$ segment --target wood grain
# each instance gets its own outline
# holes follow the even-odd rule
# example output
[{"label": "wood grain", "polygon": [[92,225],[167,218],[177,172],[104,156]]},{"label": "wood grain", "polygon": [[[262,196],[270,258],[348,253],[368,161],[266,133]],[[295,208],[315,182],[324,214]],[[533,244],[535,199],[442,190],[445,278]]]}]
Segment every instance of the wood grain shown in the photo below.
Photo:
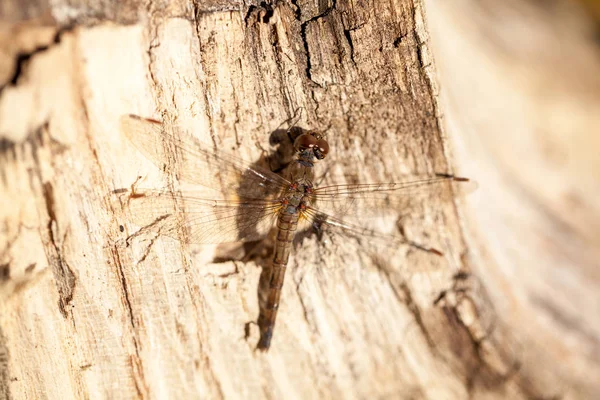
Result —
[{"label": "wood grain", "polygon": [[[242,2],[225,0],[205,2],[52,2],[53,35],[34,36],[18,22],[47,13],[3,12],[2,17],[22,45],[7,44],[8,36],[0,36],[0,47],[15,61],[0,78],[0,218],[0,396],[7,398],[453,398],[584,398],[598,393],[597,262],[597,166],[592,149],[598,127],[595,48],[556,14],[549,15],[530,5],[519,16],[538,23],[525,37],[540,40],[527,47],[522,33],[499,29],[507,22],[487,10],[521,10],[463,0],[466,14],[432,0],[425,3],[397,0],[366,3],[342,1]],[[307,235],[293,253],[282,295],[275,335],[269,353],[256,352],[259,278],[267,259],[258,247],[252,257],[221,257],[224,248],[188,246],[150,231],[131,236],[138,229],[110,196],[113,190],[132,186],[181,188],[173,158],[166,158],[163,172],[136,150],[119,130],[119,117],[130,112],[180,126],[203,142],[252,162],[263,162],[274,150],[268,139],[300,110],[299,127],[324,130],[333,150],[320,168],[325,183],[388,182],[408,174],[457,173],[477,179],[480,189],[466,201],[429,197],[418,208],[381,210],[385,218],[373,221],[378,227],[400,225],[408,238],[444,249],[444,258],[404,248],[376,252],[368,244]],[[571,32],[571,56],[553,59],[532,50],[552,44],[551,24],[558,33]]]}]

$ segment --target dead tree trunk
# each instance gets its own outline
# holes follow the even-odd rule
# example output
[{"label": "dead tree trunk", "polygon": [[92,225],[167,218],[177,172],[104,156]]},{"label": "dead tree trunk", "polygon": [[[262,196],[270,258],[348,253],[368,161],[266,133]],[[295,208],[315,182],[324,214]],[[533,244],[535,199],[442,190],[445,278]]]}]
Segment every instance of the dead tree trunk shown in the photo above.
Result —
[{"label": "dead tree trunk", "polygon": [[[27,3],[9,1],[0,6],[0,109],[0,296],[0,397],[5,398],[284,398],[591,398],[600,392],[598,299],[599,199],[597,149],[600,64],[583,28],[584,15],[543,12],[533,6],[464,1],[460,12],[435,0],[382,2],[314,1],[264,2],[214,1],[180,2]],[[408,239],[442,248],[445,256],[390,246],[375,255],[370,242],[306,235],[290,262],[271,351],[256,353],[258,304],[257,287],[265,255],[216,257],[215,246],[191,246],[149,230],[138,233],[111,199],[113,190],[137,184],[159,188],[178,184],[177,161],[167,156],[161,170],[144,158],[119,131],[119,117],[130,112],[179,125],[204,142],[252,162],[270,157],[269,137],[299,115],[297,126],[325,131],[333,149],[321,168],[325,183],[391,182],[409,174],[459,173],[477,179],[480,189],[465,202],[426,196],[416,209],[393,208],[386,216]],[[536,24],[528,31],[513,33],[496,14],[521,10],[510,20]],[[445,90],[439,97],[434,54]],[[348,209],[348,216],[377,210]]]}]

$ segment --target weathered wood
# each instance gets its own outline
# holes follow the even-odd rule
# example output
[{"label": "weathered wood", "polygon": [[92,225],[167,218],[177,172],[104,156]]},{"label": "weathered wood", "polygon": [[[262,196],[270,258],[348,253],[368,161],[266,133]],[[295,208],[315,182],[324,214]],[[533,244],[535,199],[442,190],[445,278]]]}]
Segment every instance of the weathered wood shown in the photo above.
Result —
[{"label": "weathered wood", "polygon": [[[0,395],[7,398],[73,397],[212,398],[296,397],[301,398],[466,398],[588,397],[598,393],[598,361],[592,355],[598,338],[597,305],[598,259],[597,166],[587,150],[600,123],[591,114],[598,101],[597,78],[564,66],[582,86],[548,85],[563,73],[517,81],[497,80],[512,73],[514,54],[474,42],[469,17],[432,1],[427,6],[447,97],[440,98],[422,4],[399,0],[373,3],[334,1],[254,3],[226,2],[52,2],[51,10],[9,12],[11,1],[1,10],[7,34],[0,36],[0,48],[12,61],[0,65],[0,213],[3,223],[0,232]],[[272,150],[268,138],[301,108],[300,127],[325,130],[333,150],[320,168],[326,183],[391,181],[409,173],[455,172],[448,137],[457,145],[456,160],[462,174],[477,178],[480,188],[464,209],[448,199],[428,198],[408,215],[400,208],[384,215],[414,240],[443,248],[445,258],[406,249],[369,249],[369,243],[307,236],[290,260],[272,347],[268,353],[256,352],[259,276],[270,255],[240,261],[214,256],[221,248],[188,246],[150,231],[125,240],[137,230],[109,194],[136,183],[145,187],[178,186],[176,162],[166,158],[163,172],[143,156],[119,131],[119,116],[131,112],[181,126],[206,143],[250,161],[265,159]],[[516,145],[528,144],[527,156],[541,156],[552,139],[559,140],[570,119],[562,107],[578,112],[578,124],[569,131],[581,142],[558,177],[542,180],[551,163],[526,164]],[[574,35],[584,71],[599,71],[582,39]],[[539,103],[536,89],[549,89],[557,101],[550,106]],[[480,46],[488,57],[506,57],[483,66],[485,56],[478,60]],[[513,101],[515,93],[529,105],[524,114]],[[572,196],[554,198],[568,180]],[[482,93],[465,91],[475,75]],[[569,103],[558,102],[558,88],[569,92]],[[15,22],[44,16],[45,25]],[[539,24],[556,22],[547,15],[534,15]],[[485,106],[490,110],[481,120],[475,112]],[[533,141],[535,129],[550,135]],[[531,89],[515,82],[538,82]]]},{"label": "weathered wood", "polygon": [[497,313],[511,329],[511,333],[520,343],[521,372],[513,378],[525,388],[544,397],[595,398],[600,392],[600,369],[597,347],[600,330],[598,286],[600,261],[600,165],[596,150],[600,143],[600,64],[597,44],[594,40],[598,25],[573,2],[558,2],[549,8],[535,2],[463,1],[451,8],[442,2],[430,1],[427,8],[442,90],[442,107],[449,136],[456,139],[458,164],[480,183],[479,191],[468,200],[470,250],[478,255],[478,261],[471,264],[485,286]]}]

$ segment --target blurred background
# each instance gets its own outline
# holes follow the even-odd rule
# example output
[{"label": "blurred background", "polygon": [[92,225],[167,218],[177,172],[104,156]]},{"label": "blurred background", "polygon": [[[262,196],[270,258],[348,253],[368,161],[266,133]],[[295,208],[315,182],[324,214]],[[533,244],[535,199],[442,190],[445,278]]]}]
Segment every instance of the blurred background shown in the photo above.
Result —
[{"label": "blurred background", "polygon": [[[472,266],[484,281],[499,311],[512,327],[539,346],[540,353],[550,364],[541,361],[538,368],[552,364],[567,381],[573,379],[579,395],[597,393],[600,376],[600,25],[600,1],[479,1],[465,0],[450,2],[426,0],[427,25],[439,80],[441,111],[460,171],[479,182],[479,191],[467,199]],[[566,383],[548,373],[544,385],[551,387]]]}]

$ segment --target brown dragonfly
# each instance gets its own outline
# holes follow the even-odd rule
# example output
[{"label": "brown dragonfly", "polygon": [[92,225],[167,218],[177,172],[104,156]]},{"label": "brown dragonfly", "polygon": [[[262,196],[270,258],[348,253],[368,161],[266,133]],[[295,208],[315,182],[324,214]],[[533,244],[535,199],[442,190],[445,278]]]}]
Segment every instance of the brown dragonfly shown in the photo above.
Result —
[{"label": "brown dragonfly", "polygon": [[349,222],[340,216],[352,212],[390,208],[405,207],[408,200],[420,202],[423,194],[433,196],[452,193],[454,186],[469,179],[446,175],[413,176],[408,180],[385,183],[329,185],[315,188],[313,168],[316,162],[326,157],[330,146],[319,132],[307,131],[297,136],[294,141],[295,158],[287,167],[282,176],[201,143],[178,128],[168,128],[159,121],[131,115],[121,117],[121,130],[142,153],[159,168],[164,169],[166,161],[172,161],[175,176],[181,181],[203,186],[214,191],[211,195],[181,191],[132,188],[123,208],[138,225],[156,230],[157,234],[173,237],[186,243],[210,244],[261,240],[276,226],[276,237],[266,296],[262,301],[258,323],[261,334],[257,348],[267,350],[270,346],[291,246],[298,226],[314,226],[333,234],[338,233],[380,242],[392,247],[409,246],[441,257],[442,251],[414,242],[400,234],[390,235]]}]

